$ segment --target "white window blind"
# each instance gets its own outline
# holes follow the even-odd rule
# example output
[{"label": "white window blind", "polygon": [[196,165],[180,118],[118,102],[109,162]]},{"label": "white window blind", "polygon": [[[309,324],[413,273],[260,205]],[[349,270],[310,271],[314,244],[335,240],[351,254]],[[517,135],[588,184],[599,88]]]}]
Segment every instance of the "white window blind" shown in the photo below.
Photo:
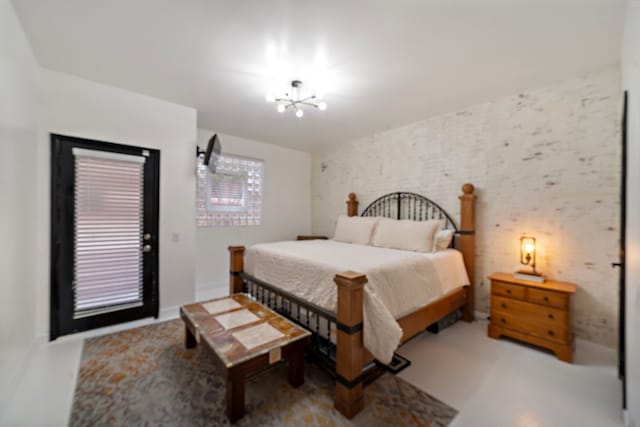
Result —
[{"label": "white window blind", "polygon": [[246,202],[246,177],[243,175],[239,175],[220,173],[210,175],[209,179],[208,198],[209,208],[218,209],[222,211],[227,210],[231,211],[235,210],[239,211],[245,208]]},{"label": "white window blind", "polygon": [[142,305],[143,295],[143,258],[142,249],[143,227],[143,197],[144,157],[74,148],[75,164],[75,184],[74,189],[75,203],[74,280],[73,286],[74,300],[74,318],[78,318]]},{"label": "white window blind", "polygon": [[202,158],[198,158],[197,178],[196,222],[197,226],[231,226],[258,225],[262,224],[263,204],[263,178],[264,164],[262,160],[227,154],[223,154],[219,157],[216,174],[211,174],[208,169],[203,163]]}]

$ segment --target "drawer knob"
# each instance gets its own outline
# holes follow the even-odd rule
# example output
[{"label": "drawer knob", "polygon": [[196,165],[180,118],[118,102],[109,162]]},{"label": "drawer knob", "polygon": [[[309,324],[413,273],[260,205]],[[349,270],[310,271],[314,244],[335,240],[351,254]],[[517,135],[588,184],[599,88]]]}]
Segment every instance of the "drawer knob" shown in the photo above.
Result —
[{"label": "drawer knob", "polygon": [[506,319],[505,318],[501,318],[501,322],[504,323],[506,323]]},{"label": "drawer knob", "polygon": [[503,304],[502,302],[501,307],[505,309],[507,308],[507,305],[504,303]]},{"label": "drawer knob", "polygon": [[554,319],[554,315],[551,313],[549,314],[548,315],[549,320],[550,319]]},{"label": "drawer knob", "polygon": [[554,336],[555,335],[553,331],[549,330],[551,331],[548,331],[548,335],[550,336]]},{"label": "drawer knob", "polygon": [[511,294],[511,290],[509,289],[506,290],[507,294]]},{"label": "drawer knob", "polygon": [[545,296],[544,299],[545,302],[548,302],[549,300],[548,296]]}]

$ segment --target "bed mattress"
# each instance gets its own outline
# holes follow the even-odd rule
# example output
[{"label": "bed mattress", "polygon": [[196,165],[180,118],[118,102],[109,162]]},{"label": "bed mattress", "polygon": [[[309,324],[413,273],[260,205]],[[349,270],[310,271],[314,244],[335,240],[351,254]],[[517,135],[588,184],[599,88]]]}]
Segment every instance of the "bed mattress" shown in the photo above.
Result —
[{"label": "bed mattress", "polygon": [[403,332],[396,320],[469,283],[461,253],[453,249],[429,253],[422,253],[337,242],[329,240],[311,240],[307,241],[286,241],[253,245],[246,250],[244,271],[249,274],[332,312],[336,312],[337,290],[333,279],[336,273],[350,270],[366,274],[368,281],[364,288],[364,306],[363,335],[364,345],[381,363],[389,363],[400,342]]}]

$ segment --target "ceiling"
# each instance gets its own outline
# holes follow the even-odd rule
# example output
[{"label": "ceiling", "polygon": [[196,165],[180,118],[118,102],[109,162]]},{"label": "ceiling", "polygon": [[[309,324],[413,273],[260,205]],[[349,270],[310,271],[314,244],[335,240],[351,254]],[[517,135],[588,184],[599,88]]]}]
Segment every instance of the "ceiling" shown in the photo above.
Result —
[{"label": "ceiling", "polygon": [[[322,1],[278,0],[16,0],[12,1],[42,66],[193,107],[198,110],[198,127],[304,150],[312,150],[324,144],[343,142],[439,114],[574,77],[620,61],[624,0],[326,0]],[[265,99],[266,92],[279,92],[291,79],[302,79],[310,87],[324,91],[329,108],[324,112],[310,111],[300,120],[289,111],[281,115]]]}]

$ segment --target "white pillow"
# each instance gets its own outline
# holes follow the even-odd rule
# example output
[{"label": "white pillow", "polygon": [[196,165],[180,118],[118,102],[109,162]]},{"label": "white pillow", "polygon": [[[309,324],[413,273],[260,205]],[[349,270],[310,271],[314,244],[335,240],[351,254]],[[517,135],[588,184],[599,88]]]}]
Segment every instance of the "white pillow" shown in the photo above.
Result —
[{"label": "white pillow", "polygon": [[442,220],[415,221],[409,220],[396,220],[384,218],[379,220],[375,230],[372,242],[373,246],[421,252],[432,252],[434,248],[434,240],[436,232],[442,227]]},{"label": "white pillow", "polygon": [[435,235],[435,244],[434,251],[445,250],[449,247],[453,238],[455,230],[451,229],[444,229],[439,231]]},{"label": "white pillow", "polygon": [[358,217],[360,216],[349,217],[345,215],[340,215],[337,221],[336,228],[333,240],[341,242],[369,245],[375,228],[379,218],[367,217]]}]

